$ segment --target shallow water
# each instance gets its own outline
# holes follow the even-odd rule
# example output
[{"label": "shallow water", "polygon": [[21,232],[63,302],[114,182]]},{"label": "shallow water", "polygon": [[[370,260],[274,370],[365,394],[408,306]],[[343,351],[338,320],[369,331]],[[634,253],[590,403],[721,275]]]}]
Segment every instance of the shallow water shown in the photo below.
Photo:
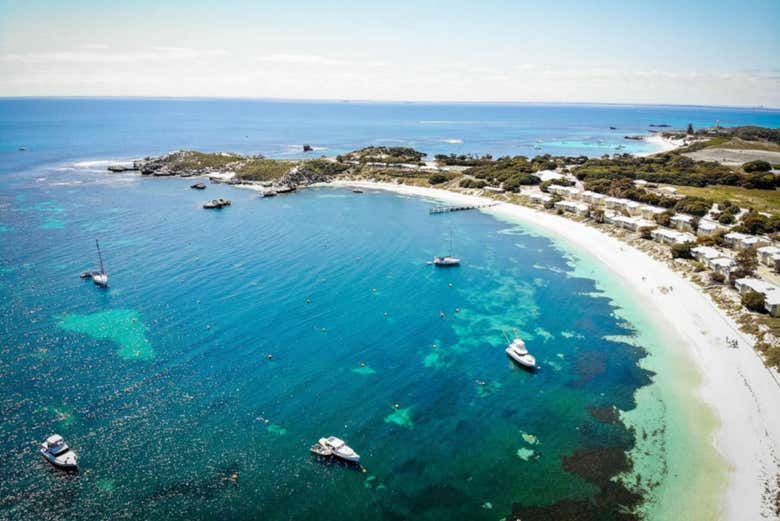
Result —
[{"label": "shallow water", "polygon": [[[265,201],[249,191],[211,185],[209,196],[228,195],[235,203],[221,213],[198,208],[203,195],[187,188],[187,180],[137,179],[112,183],[83,174],[86,188],[16,184],[24,199],[3,193],[4,236],[2,286],[2,449],[9,455],[2,482],[2,510],[12,516],[48,517],[52,489],[70,518],[85,519],[142,514],[149,518],[233,517],[296,518],[391,518],[396,517],[493,519],[509,514],[513,504],[541,505],[593,495],[595,486],[562,469],[562,458],[582,447],[630,447],[632,436],[623,426],[598,423],[587,410],[591,406],[632,407],[634,390],[650,381],[637,364],[643,348],[603,337],[633,334],[616,320],[609,299],[598,293],[592,280],[570,276],[572,268],[551,242],[476,212],[428,217],[430,202],[383,193],[353,194],[346,189],[314,189]],[[328,434],[341,435],[361,453],[367,473],[319,464],[308,455],[309,444]],[[37,456],[34,443],[52,432],[63,434],[81,454],[82,472],[76,478],[53,471]],[[520,331],[540,361],[541,370],[533,375],[512,366],[503,351],[503,332]],[[77,275],[93,266],[96,222],[112,286],[104,292]],[[448,246],[451,228],[463,267],[446,270],[427,265],[425,261]],[[55,202],[63,228],[40,228]]]}]

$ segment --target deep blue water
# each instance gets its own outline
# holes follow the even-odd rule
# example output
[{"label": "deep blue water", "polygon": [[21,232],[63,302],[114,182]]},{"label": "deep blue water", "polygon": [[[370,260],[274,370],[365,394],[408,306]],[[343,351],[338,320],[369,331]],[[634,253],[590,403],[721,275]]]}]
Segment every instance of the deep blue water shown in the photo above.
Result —
[{"label": "deep blue water", "polygon": [[[0,99],[0,161],[3,169],[89,158],[133,158],[180,149],[258,153],[274,157],[301,157],[302,143],[312,144],[316,154],[335,155],[369,145],[413,146],[432,156],[439,153],[461,153],[534,156],[542,153],[597,156],[615,152],[615,147],[622,144],[628,152],[648,151],[650,144],[622,139],[626,134],[647,134],[651,124],[668,124],[675,128],[712,126],[718,121],[725,126],[752,124],[780,127],[780,110],[658,106],[531,104],[449,104],[325,102],[276,102],[247,100],[45,99]],[[17,152],[22,145],[29,149],[23,156]]]},{"label": "deep blue water", "polygon": [[[618,321],[610,296],[599,292],[595,281],[576,276],[567,256],[549,240],[476,211],[429,217],[430,201],[377,192],[361,194],[331,187],[268,199],[226,185],[210,185],[205,193],[188,189],[191,181],[105,174],[89,160],[139,156],[182,147],[274,153],[274,143],[323,143],[329,150],[346,150],[392,137],[429,151],[513,152],[509,129],[532,124],[505,116],[499,107],[326,104],[276,105],[262,102],[27,100],[0,102],[0,334],[0,449],[6,458],[0,469],[0,519],[500,519],[519,507],[548,506],[564,499],[591,501],[599,488],[564,467],[564,458],[581,449],[622,451],[632,446],[634,433],[619,423],[603,423],[590,414],[589,407],[632,408],[634,391],[651,380],[637,365],[645,349],[619,340],[633,334],[632,325]],[[570,108],[591,125],[631,119],[677,123],[700,110],[577,107]],[[365,472],[317,463],[307,452],[313,442],[329,433],[343,437],[362,455]],[[55,431],[65,436],[81,455],[81,473],[68,476],[49,467],[37,452],[37,443]],[[518,329],[540,361],[541,371],[532,375],[513,366],[505,356],[503,334]],[[112,287],[103,292],[77,276],[95,265],[94,238],[101,240]],[[571,134],[557,105],[547,117],[540,106],[509,108],[560,124],[533,132]],[[424,262],[448,247],[450,234],[463,267],[441,271]],[[495,126],[457,124],[440,133],[417,121],[473,121],[478,115]],[[204,198],[228,196],[234,204],[221,212],[200,209]],[[457,126],[463,145],[434,145],[434,136],[451,136]],[[748,118],[744,113],[724,111],[719,117]],[[701,109],[702,120],[717,115]]]}]

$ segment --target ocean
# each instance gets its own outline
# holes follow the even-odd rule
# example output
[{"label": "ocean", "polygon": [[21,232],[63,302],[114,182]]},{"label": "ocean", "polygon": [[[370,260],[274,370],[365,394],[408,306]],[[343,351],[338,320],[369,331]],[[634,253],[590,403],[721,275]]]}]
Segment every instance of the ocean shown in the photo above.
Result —
[{"label": "ocean", "polygon": [[[595,519],[614,519],[619,505],[636,505],[666,481],[697,470],[670,455],[697,461],[709,457],[708,440],[694,439],[679,409],[658,391],[651,425],[627,425],[621,412],[636,413],[637,394],[661,385],[646,362],[666,349],[664,336],[608,275],[592,267],[592,261],[539,231],[476,211],[430,216],[435,201],[370,190],[360,195],[343,188],[315,188],[269,199],[236,187],[210,184],[205,192],[190,190],[191,179],[145,179],[135,174],[105,174],[109,162],[189,148],[297,157],[304,142],[329,155],[373,144],[413,146],[428,153],[529,154],[539,142],[543,152],[599,155],[651,124],[778,124],[778,112],[707,108],[538,105],[453,105],[273,102],[242,100],[0,99],[0,447],[6,459],[0,470],[0,519],[499,519],[519,515],[523,520],[564,518],[584,509]],[[80,455],[80,473],[70,475],[51,468],[38,454],[38,443],[54,432],[62,434]],[[309,455],[309,446],[328,434],[344,438],[362,457],[362,469],[323,463]],[[654,475],[639,478],[640,487],[625,487],[612,477],[631,473],[631,450],[659,439]],[[520,334],[540,363],[533,375],[514,366],[504,354],[505,335]],[[96,267],[95,238],[100,240],[111,286],[105,291],[79,278],[79,272]],[[439,270],[425,262],[451,247],[463,266]],[[203,200],[227,196],[234,204],[221,211],[202,210]]]}]

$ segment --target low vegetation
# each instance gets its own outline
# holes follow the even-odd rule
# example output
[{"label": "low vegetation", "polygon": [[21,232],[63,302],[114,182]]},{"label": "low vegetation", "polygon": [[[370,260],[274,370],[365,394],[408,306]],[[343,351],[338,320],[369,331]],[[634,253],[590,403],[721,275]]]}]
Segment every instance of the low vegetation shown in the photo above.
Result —
[{"label": "low vegetation", "polygon": [[422,161],[426,154],[409,147],[399,147],[371,146],[342,155],[337,156],[337,162],[344,162],[373,163],[384,164],[417,164]]}]

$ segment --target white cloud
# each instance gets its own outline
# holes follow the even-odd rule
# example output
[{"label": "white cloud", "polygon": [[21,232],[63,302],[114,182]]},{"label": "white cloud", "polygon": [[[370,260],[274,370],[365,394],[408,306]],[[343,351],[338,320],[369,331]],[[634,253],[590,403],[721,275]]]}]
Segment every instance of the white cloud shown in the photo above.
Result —
[{"label": "white cloud", "polygon": [[228,55],[227,51],[220,49],[199,49],[175,47],[154,47],[133,51],[107,51],[108,47],[102,48],[95,47],[99,44],[91,44],[87,46],[82,46],[82,50],[74,50],[43,52],[17,53],[0,54],[0,62],[28,64],[84,63],[130,63],[150,61],[164,61],[205,58]]},{"label": "white cloud", "polygon": [[296,65],[316,65],[346,67],[383,67],[387,65],[383,62],[377,61],[345,60],[310,54],[293,54],[277,53],[266,56],[261,56],[256,59],[259,61],[269,63]]}]

